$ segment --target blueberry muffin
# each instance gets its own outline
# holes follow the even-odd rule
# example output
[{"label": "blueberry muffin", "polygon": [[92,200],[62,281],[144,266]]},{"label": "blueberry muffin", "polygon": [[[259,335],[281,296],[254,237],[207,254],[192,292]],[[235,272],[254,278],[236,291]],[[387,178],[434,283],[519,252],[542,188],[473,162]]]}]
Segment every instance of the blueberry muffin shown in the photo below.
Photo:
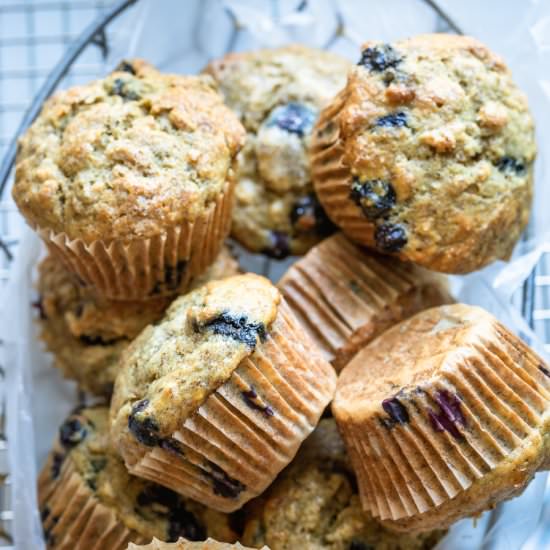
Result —
[{"label": "blueberry muffin", "polygon": [[246,144],[238,158],[238,180],[232,230],[233,237],[251,251],[264,253],[274,258],[283,258],[290,254],[303,254],[313,245],[332,231],[332,226],[314,194],[310,175],[308,153],[311,131],[320,110],[344,86],[347,72],[352,64],[335,54],[298,45],[293,45],[280,48],[229,54],[211,63],[205,70],[218,82],[227,104],[236,112],[247,131]]},{"label": "blueberry muffin", "polygon": [[357,478],[363,508],[390,528],[411,533],[449,526],[458,519],[478,514],[505,499],[521,493],[536,472],[550,467],[550,367],[518,338],[501,325],[492,315],[477,307],[456,304],[427,310],[392,328],[358,353],[340,374],[337,391],[332,408],[350,455]]},{"label": "blueberry muffin", "polygon": [[45,103],[41,113],[19,142],[13,196],[24,217],[37,230],[52,252],[83,281],[108,298],[141,299],[183,292],[192,279],[203,272],[214,261],[230,228],[234,174],[234,159],[244,140],[244,128],[224,104],[210,77],[164,75],[142,61],[124,62],[106,78],[59,92]]},{"label": "blueberry muffin", "polygon": [[279,477],[264,495],[253,501],[246,507],[243,543],[256,547],[266,543],[273,550],[362,550],[425,550],[433,548],[445,532],[436,531],[421,535],[396,534],[387,530],[361,509],[355,479],[343,444],[333,419],[324,419],[304,444],[293,462]]},{"label": "blueberry muffin", "polygon": [[105,406],[78,410],[68,418],[59,429],[59,435],[40,475],[38,485],[39,504],[47,549],[88,550],[124,550],[129,542],[146,543],[154,537],[164,541],[177,541],[181,536],[193,540],[205,540],[208,536],[232,543],[237,537],[230,524],[229,516],[210,510],[167,489],[130,475],[121,460],[109,445],[108,430],[108,410]]},{"label": "blueberry muffin", "polygon": [[359,243],[437,271],[466,274],[499,259],[507,260],[528,220],[532,193],[533,167],[536,151],[533,121],[529,111],[526,97],[516,86],[505,63],[481,43],[470,37],[435,34],[419,36],[389,44],[369,41],[364,45],[360,61],[350,72],[346,87],[322,113],[312,135],[312,176],[318,196],[328,215],[352,239]]},{"label": "blueberry muffin", "polygon": [[[105,299],[79,284],[77,279],[53,256],[48,256],[39,266],[38,290],[39,298],[36,304],[39,314],[40,336],[54,357],[54,366],[60,369],[66,377],[76,380],[82,389],[98,395],[110,395],[118,367],[118,361],[123,351],[144,327],[159,320],[172,300],[171,296],[142,301],[116,301]],[[205,282],[233,275],[238,273],[238,264],[225,246],[213,264],[205,273],[191,284],[198,287]]]},{"label": "blueberry muffin", "polygon": [[[182,539],[174,543],[164,543],[154,539],[149,545],[139,546],[132,544],[129,545],[127,550],[233,550],[254,550],[243,546],[238,542],[234,544],[223,543],[210,539],[203,542],[193,542]],[[266,546],[261,550],[269,550]]]},{"label": "blueberry muffin", "polygon": [[330,364],[324,361],[295,318],[278,291],[267,279],[253,273],[212,282],[178,299],[171,305],[162,321],[145,329],[123,354],[111,404],[112,437],[130,472],[161,484],[215,509],[228,512],[238,509],[247,501],[261,493],[293,458],[299,446],[316,425],[324,409],[333,397],[336,375]]},{"label": "blueberry muffin", "polygon": [[352,243],[341,232],[321,242],[309,251],[306,256],[292,265],[277,285],[305,330],[327,358],[339,372],[357,351],[391,326],[423,309],[452,302],[444,277],[416,266],[368,251]]}]

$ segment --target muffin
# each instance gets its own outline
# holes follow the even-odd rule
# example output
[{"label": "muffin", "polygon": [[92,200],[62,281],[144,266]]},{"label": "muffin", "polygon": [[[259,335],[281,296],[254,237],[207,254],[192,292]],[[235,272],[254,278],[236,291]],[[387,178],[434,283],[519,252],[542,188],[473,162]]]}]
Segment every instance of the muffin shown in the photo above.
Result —
[{"label": "muffin", "polygon": [[266,493],[247,505],[245,515],[245,528],[242,540],[244,544],[256,547],[266,543],[273,550],[339,550],[360,549],[383,550],[425,550],[433,548],[444,532],[440,531],[419,535],[397,534],[387,530],[361,509],[355,479],[342,441],[338,433],[334,419],[324,419],[304,444],[293,462],[279,477]]},{"label": "muffin", "polygon": [[[142,546],[138,546],[131,543],[128,547],[128,550],[232,550],[254,550],[243,546],[238,542],[234,544],[221,543],[212,539],[202,542],[193,542],[181,539],[175,543],[164,543],[155,539],[148,545]],[[265,547],[261,550],[270,550]]]},{"label": "muffin", "polygon": [[332,232],[333,228],[314,194],[310,175],[308,153],[311,131],[319,112],[345,84],[347,71],[352,66],[348,61],[332,53],[298,45],[292,45],[279,48],[229,54],[209,64],[205,70],[217,81],[227,104],[236,112],[247,132],[246,144],[238,158],[236,200],[233,215],[232,236],[252,252],[262,252],[274,258],[283,258],[291,254],[303,254],[313,245]]},{"label": "muffin", "polygon": [[377,255],[351,243],[343,234],[338,233],[317,245],[303,258],[292,265],[277,285],[303,327],[322,352],[325,358],[339,371],[357,351],[389,327],[423,309],[452,302],[446,287],[446,278],[410,264],[406,264],[392,258]]},{"label": "muffin", "polygon": [[478,514],[503,500],[521,493],[537,470],[548,469],[550,452],[550,368],[516,336],[511,333],[491,315],[478,307],[456,304],[427,310],[393,327],[357,354],[341,373],[332,408],[350,455],[357,478],[363,508],[390,528],[411,533],[449,526],[459,518]]},{"label": "muffin", "polygon": [[228,512],[235,510],[265,489],[294,456],[300,444],[315,427],[324,409],[333,397],[336,375],[301,328],[277,289],[266,279],[253,273],[212,282],[178,299],[171,305],[162,321],[145,329],[123,354],[111,404],[112,438],[131,473],[154,481],[217,510]]},{"label": "muffin", "polygon": [[419,36],[389,44],[366,42],[358,65],[350,71],[346,87],[321,114],[313,134],[311,147],[312,177],[318,196],[328,215],[354,241],[437,271],[452,273],[468,273],[499,259],[507,260],[528,220],[532,193],[533,167],[536,151],[533,123],[525,96],[516,86],[504,62],[477,40],[462,36],[436,34]]},{"label": "muffin", "polygon": [[105,79],[59,92],[45,103],[40,115],[19,142],[13,197],[25,218],[38,232],[53,253],[86,284],[110,299],[142,299],[181,292],[214,261],[230,228],[234,179],[234,159],[244,140],[244,129],[225,105],[209,77],[164,75],[142,61],[124,62]]},{"label": "muffin", "polygon": [[88,550],[95,549],[124,550],[129,542],[146,543],[154,537],[166,541],[176,541],[182,536],[192,540],[203,540],[210,536],[229,542],[236,540],[236,535],[230,525],[229,516],[210,510],[167,489],[130,475],[121,460],[108,443],[108,409],[103,406],[76,411],[60,427],[58,438],[39,477],[38,490],[39,504],[47,547],[53,549]]},{"label": "muffin", "polygon": [[[94,394],[110,395],[118,368],[118,361],[123,351],[144,327],[159,320],[172,300],[171,296],[142,301],[116,301],[105,299],[79,284],[76,278],[54,257],[50,255],[39,266],[38,290],[39,298],[36,303],[39,313],[40,336],[54,357],[54,365],[68,378],[76,380],[81,388]],[[238,264],[225,246],[211,267],[190,285],[199,286],[210,280],[218,279],[236,274],[239,270]]]}]

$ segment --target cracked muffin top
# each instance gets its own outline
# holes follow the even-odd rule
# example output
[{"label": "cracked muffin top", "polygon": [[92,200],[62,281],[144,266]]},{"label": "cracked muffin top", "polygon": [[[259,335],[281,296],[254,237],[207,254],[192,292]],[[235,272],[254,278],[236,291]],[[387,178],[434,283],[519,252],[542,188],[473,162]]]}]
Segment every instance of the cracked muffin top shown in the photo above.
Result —
[{"label": "cracked muffin top", "polygon": [[177,299],[168,309],[164,318],[154,326],[148,326],[133,342],[122,357],[111,406],[114,433],[118,441],[129,438],[150,446],[170,437],[193,412],[198,409],[211,393],[227,381],[243,359],[251,355],[259,342],[264,341],[277,314],[280,298],[279,292],[266,278],[253,274],[244,274],[209,283],[190,293]]},{"label": "cracked muffin top", "polygon": [[293,550],[297,548],[309,550],[426,550],[433,547],[445,532],[436,531],[417,536],[391,533],[361,510],[355,479],[343,442],[333,419],[324,419],[303,445],[292,464],[284,471],[264,495],[253,501],[245,509],[245,528],[242,543],[256,547],[265,544],[272,550]]},{"label": "cracked muffin top", "polygon": [[[101,503],[111,509],[128,528],[146,537],[176,542],[182,536],[192,540],[203,540],[210,536],[227,541],[234,541],[236,536],[229,524],[229,516],[211,510],[196,502],[186,499],[167,489],[129,474],[120,458],[109,445],[108,408],[99,406],[77,411],[67,418],[60,428],[57,442],[41,476],[40,485],[40,500],[44,503],[41,512],[45,522],[49,518],[53,525],[51,515],[55,512],[48,507],[48,488],[59,478],[65,461],[70,459],[72,466],[81,477],[85,485]],[[51,481],[46,480],[46,475]]]},{"label": "cracked muffin top", "polygon": [[[507,259],[528,220],[532,190],[533,164],[536,154],[534,127],[526,97],[513,82],[511,73],[500,58],[474,38],[433,33],[388,44],[369,42],[364,44],[360,62],[350,72],[346,88],[326,111],[326,124],[315,131],[320,143],[337,128],[339,142],[343,149],[340,163],[349,169],[347,206],[337,203],[332,210],[321,195],[321,201],[329,214],[340,226],[350,215],[364,222],[359,229],[349,225],[354,240],[438,271],[460,273],[475,270],[497,259]],[[322,153],[318,158],[318,173],[313,170],[320,194],[323,178]]]},{"label": "cracked muffin top", "polygon": [[315,197],[310,177],[308,153],[310,134],[319,111],[345,84],[347,71],[351,65],[348,61],[333,53],[297,45],[230,54],[209,64],[205,70],[215,78],[228,106],[236,112],[247,131],[247,142],[238,158],[236,200],[233,218],[233,236],[249,249],[277,258],[282,258],[290,254],[303,254],[314,244],[332,231],[333,227]]},{"label": "cracked muffin top", "polygon": [[233,159],[243,143],[244,131],[236,117],[224,105],[211,78],[204,76],[180,76],[161,73],[143,61],[122,62],[107,78],[59,92],[45,103],[40,115],[19,142],[13,198],[31,225],[91,242],[97,240],[145,238],[162,233],[165,228],[194,220],[222,191],[230,173]]}]

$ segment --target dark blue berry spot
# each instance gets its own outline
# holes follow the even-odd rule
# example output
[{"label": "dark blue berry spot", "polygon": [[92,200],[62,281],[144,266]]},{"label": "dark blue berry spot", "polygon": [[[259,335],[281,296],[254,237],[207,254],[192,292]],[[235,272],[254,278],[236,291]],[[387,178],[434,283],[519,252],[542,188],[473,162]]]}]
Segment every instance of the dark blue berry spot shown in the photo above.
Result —
[{"label": "dark blue berry spot", "polygon": [[86,345],[93,346],[107,346],[112,345],[116,343],[125,339],[124,337],[108,339],[104,339],[103,337],[96,335],[89,335],[83,334],[79,336],[80,342]]},{"label": "dark blue berry spot", "polygon": [[270,417],[274,416],[274,412],[272,408],[262,402],[258,395],[253,386],[251,386],[249,390],[241,392],[244,402],[251,408],[259,411],[263,413],[266,417]]},{"label": "dark blue berry spot", "polygon": [[335,226],[330,220],[322,207],[315,194],[310,194],[298,199],[295,203],[290,213],[290,219],[293,226],[300,232],[314,232],[320,236],[328,236],[335,230]]},{"label": "dark blue berry spot", "polygon": [[388,223],[383,224],[378,226],[375,231],[375,242],[378,249],[383,252],[396,252],[402,249],[407,243],[407,236],[404,228],[400,225]]},{"label": "dark blue berry spot", "polygon": [[370,220],[374,220],[385,215],[392,209],[396,202],[396,196],[395,191],[391,183],[383,180],[369,180],[362,183],[358,178],[354,178],[350,193],[350,197],[361,209],[366,218]]},{"label": "dark blue berry spot", "polygon": [[117,72],[126,72],[130,74],[134,75],[136,74],[135,70],[133,66],[129,61],[123,60],[115,67],[114,71]]},{"label": "dark blue berry spot", "polygon": [[39,296],[35,301],[31,303],[32,307],[38,312],[38,315],[41,320],[47,320],[47,316],[44,309],[43,300],[42,296]]},{"label": "dark blue berry spot", "polygon": [[283,259],[289,256],[291,252],[290,247],[288,234],[278,231],[270,231],[269,235],[270,241],[270,245],[263,249],[262,253],[272,258],[277,259]]},{"label": "dark blue berry spot", "polygon": [[461,402],[457,395],[446,390],[438,390],[435,395],[434,399],[439,407],[438,413],[432,409],[428,409],[428,416],[435,431],[440,432],[446,431],[458,440],[462,440],[463,436],[458,427],[466,425],[466,420],[461,409]]},{"label": "dark blue berry spot", "polygon": [[550,378],[550,372],[545,366],[541,365],[539,365],[538,368],[544,375]]},{"label": "dark blue berry spot", "polygon": [[55,452],[52,457],[51,470],[51,476],[54,480],[58,478],[60,474],[61,470],[65,457],[63,454]]},{"label": "dark blue berry spot", "polygon": [[137,100],[141,99],[140,95],[135,92],[135,91],[130,89],[127,81],[121,78],[116,78],[113,82],[111,86],[110,93],[112,95],[116,95],[123,98],[125,100]]},{"label": "dark blue berry spot", "polygon": [[392,113],[382,117],[378,118],[375,123],[375,127],[379,127],[396,128],[407,127],[407,117],[406,112],[400,111],[398,112]]},{"label": "dark blue berry spot", "polygon": [[525,173],[526,167],[524,162],[509,156],[505,156],[497,160],[495,164],[499,171],[504,172],[511,172],[520,175]]},{"label": "dark blue berry spot", "polygon": [[183,446],[177,439],[171,438],[165,438],[160,443],[160,447],[172,453],[180,456],[184,456],[185,452]]},{"label": "dark blue berry spot", "polygon": [[367,543],[355,540],[350,543],[348,550],[374,550],[375,547]]},{"label": "dark blue berry spot", "polygon": [[359,66],[363,66],[370,71],[375,72],[382,72],[390,68],[395,68],[402,60],[402,58],[390,44],[383,44],[378,46],[366,48],[362,52],[360,61],[358,63]]},{"label": "dark blue berry spot", "polygon": [[288,104],[277,107],[270,113],[266,123],[268,127],[275,126],[290,133],[294,133],[300,137],[302,137],[310,132],[315,122],[317,114],[310,108],[304,105],[297,103],[288,103]]},{"label": "dark blue berry spot", "polygon": [[187,260],[179,260],[176,265],[166,265],[164,271],[162,280],[157,281],[150,293],[150,295],[155,295],[166,291],[173,292],[178,290],[183,280],[187,267]]},{"label": "dark blue berry spot", "polygon": [[208,470],[204,470],[205,475],[211,480],[214,494],[227,498],[237,498],[241,492],[245,490],[246,486],[238,480],[230,476],[218,466],[212,463],[207,463]]},{"label": "dark blue berry spot", "polygon": [[387,414],[389,418],[383,419],[386,427],[390,428],[397,424],[405,424],[409,422],[410,418],[407,410],[398,398],[394,396],[394,397],[386,399],[382,402],[382,408]]},{"label": "dark blue berry spot", "polygon": [[61,426],[59,430],[59,441],[67,450],[75,446],[84,440],[87,435],[88,431],[78,418],[68,418]]},{"label": "dark blue berry spot", "polygon": [[245,344],[252,350],[255,349],[258,337],[263,342],[266,338],[266,331],[263,323],[252,323],[244,316],[235,316],[228,312],[224,312],[216,317],[203,323],[205,324],[194,326],[195,332],[202,332],[206,329],[211,331],[215,334],[224,336]]},{"label": "dark blue berry spot", "polygon": [[128,427],[130,431],[139,442],[147,446],[151,446],[152,447],[158,445],[160,441],[159,433],[159,427],[156,421],[152,418],[142,414],[149,404],[149,400],[145,399],[134,405],[128,419]]}]

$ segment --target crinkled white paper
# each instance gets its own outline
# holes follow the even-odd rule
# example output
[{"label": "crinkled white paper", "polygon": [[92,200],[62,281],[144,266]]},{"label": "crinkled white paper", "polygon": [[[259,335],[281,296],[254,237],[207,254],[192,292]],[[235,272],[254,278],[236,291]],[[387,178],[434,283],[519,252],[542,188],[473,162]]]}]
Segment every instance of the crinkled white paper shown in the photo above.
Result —
[{"label": "crinkled white paper", "polygon": [[[420,0],[311,0],[307,3],[296,0],[142,0],[109,28],[112,67],[122,57],[143,56],[164,70],[185,73],[197,72],[211,59],[229,50],[242,50],[262,46],[275,46],[290,42],[303,42],[313,46],[327,46],[353,60],[358,59],[360,42],[370,39],[392,40],[419,33],[446,29],[433,10]],[[536,120],[540,154],[536,169],[536,194],[530,246],[519,247],[512,264],[499,263],[477,274],[452,279],[459,300],[485,307],[542,353],[542,348],[511,302],[513,292],[520,287],[543,252],[550,249],[543,236],[550,230],[549,156],[544,149],[550,146],[550,3],[546,0],[439,0],[442,5],[465,33],[478,37],[503,56],[511,67],[517,81],[528,94]],[[61,420],[76,403],[76,385],[61,379],[59,373],[50,366],[51,360],[37,341],[31,311],[33,270],[40,252],[39,240],[25,228],[11,283],[7,289],[0,318],[2,337],[7,344],[4,362],[7,368],[8,431],[14,499],[16,548],[23,550],[43,549],[36,499],[35,480]],[[543,503],[546,474],[539,475],[520,498],[505,503],[478,519],[459,522],[439,547],[448,550],[519,550],[531,535],[525,550],[550,549],[550,535],[539,521]],[[241,261],[248,269],[269,274],[275,280],[289,263],[275,264],[257,256],[244,254]],[[549,510],[544,508],[544,517],[549,520]]]}]

